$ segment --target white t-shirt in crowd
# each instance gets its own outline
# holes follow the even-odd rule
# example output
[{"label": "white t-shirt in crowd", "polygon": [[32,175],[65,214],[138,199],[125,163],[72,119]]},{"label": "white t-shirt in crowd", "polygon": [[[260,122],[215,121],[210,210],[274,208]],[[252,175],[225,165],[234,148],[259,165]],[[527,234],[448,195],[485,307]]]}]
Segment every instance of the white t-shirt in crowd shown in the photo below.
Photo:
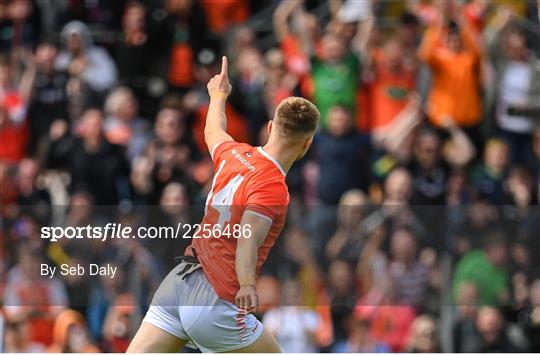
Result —
[{"label": "white t-shirt in crowd", "polygon": [[265,313],[262,323],[268,329],[275,335],[279,344],[284,352],[291,353],[311,353],[318,352],[317,346],[307,332],[315,332],[319,325],[319,317],[317,313],[303,307],[298,307],[288,306],[272,309]]},{"label": "white t-shirt in crowd", "polygon": [[508,64],[503,74],[500,86],[497,119],[499,126],[504,130],[516,133],[526,133],[531,132],[533,128],[533,124],[530,119],[524,116],[515,116],[507,114],[507,108],[512,105],[522,105],[528,103],[528,93],[530,85],[531,69],[527,62],[521,62],[513,61]]}]

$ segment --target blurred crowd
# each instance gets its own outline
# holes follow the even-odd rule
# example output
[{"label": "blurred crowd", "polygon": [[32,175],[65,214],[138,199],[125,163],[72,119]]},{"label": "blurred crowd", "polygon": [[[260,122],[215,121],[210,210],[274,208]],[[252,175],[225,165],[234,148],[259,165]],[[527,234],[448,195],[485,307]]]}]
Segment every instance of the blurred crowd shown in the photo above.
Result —
[{"label": "blurred crowd", "polygon": [[[214,171],[202,136],[209,102],[205,83],[219,71],[221,55],[228,55],[233,89],[226,108],[229,132],[236,140],[262,146],[267,138],[265,126],[281,99],[293,95],[311,98],[321,111],[321,121],[310,153],[290,171],[287,178],[291,199],[287,225],[263,270],[257,286],[261,304],[256,314],[287,352],[540,352],[540,112],[540,1],[532,0],[262,0],[0,0],[0,349],[4,352],[124,352],[139,324],[155,290],[190,240],[62,240],[53,244],[40,237],[40,226],[87,226],[114,222],[129,226],[165,226],[199,222]],[[60,276],[48,279],[40,276],[40,264],[71,264],[108,263],[120,267],[115,278]]]}]

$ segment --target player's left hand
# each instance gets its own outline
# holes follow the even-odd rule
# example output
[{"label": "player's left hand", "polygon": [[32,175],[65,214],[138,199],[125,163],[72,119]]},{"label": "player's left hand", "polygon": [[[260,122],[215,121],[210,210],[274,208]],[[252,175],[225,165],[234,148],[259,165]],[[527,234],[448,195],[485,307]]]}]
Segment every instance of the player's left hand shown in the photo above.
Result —
[{"label": "player's left hand", "polygon": [[255,285],[244,285],[246,286],[241,286],[235,298],[235,302],[237,306],[241,309],[245,309],[249,312],[254,311],[258,306],[259,299]]}]

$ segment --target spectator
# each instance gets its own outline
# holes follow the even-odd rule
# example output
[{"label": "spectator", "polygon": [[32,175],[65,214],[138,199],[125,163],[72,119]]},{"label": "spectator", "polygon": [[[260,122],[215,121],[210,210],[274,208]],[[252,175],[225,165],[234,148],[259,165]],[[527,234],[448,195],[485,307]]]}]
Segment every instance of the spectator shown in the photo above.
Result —
[{"label": "spectator", "polygon": [[540,348],[540,340],[539,336],[540,332],[540,277],[535,277],[532,281],[530,286],[529,297],[529,301],[530,303],[526,309],[521,314],[524,325],[525,333],[530,343],[530,350],[537,353]]},{"label": "spectator", "polygon": [[[77,87],[77,92],[81,91],[92,98],[95,94],[99,98],[115,84],[117,80],[117,70],[114,62],[105,49],[94,45],[92,40],[90,31],[85,24],[79,21],[72,21],[64,26],[61,34],[64,48],[59,55],[56,61],[56,69],[69,72],[71,79],[76,79],[76,85],[72,83],[73,87]],[[91,92],[84,92],[87,88]]]},{"label": "spectator", "polygon": [[18,261],[15,267],[9,271],[8,280],[5,287],[3,304],[7,319],[14,322],[27,320],[32,342],[37,342],[46,346],[50,345],[53,340],[52,326],[56,316],[67,306],[69,301],[63,284],[57,278],[45,278],[40,275],[40,266],[44,261],[39,252],[21,245],[18,249]]},{"label": "spectator", "polygon": [[6,160],[11,163],[21,160],[26,151],[28,140],[28,129],[27,114],[28,104],[31,92],[32,82],[35,75],[35,68],[29,54],[25,58],[27,68],[18,82],[14,85],[15,74],[12,65],[7,57],[0,56],[0,137],[5,144],[0,145],[0,159]]},{"label": "spectator", "polygon": [[38,163],[31,159],[26,158],[21,161],[18,166],[17,177],[16,181],[19,197],[17,202],[21,206],[25,206],[27,209],[26,213],[30,214],[38,221],[42,224],[48,224],[51,210],[51,201],[49,193],[39,185],[38,181],[39,169]]},{"label": "spectator", "polygon": [[273,49],[266,52],[265,57],[265,64],[266,68],[265,79],[265,87],[264,92],[267,117],[272,117],[277,106],[281,100],[289,96],[294,96],[297,90],[298,80],[297,76],[288,72],[286,68],[284,53],[278,49]]},{"label": "spectator", "polygon": [[390,353],[391,349],[385,344],[373,338],[370,332],[370,321],[365,319],[360,319],[354,316],[350,316],[352,317],[350,333],[346,341],[343,341],[333,346],[332,351],[338,353]]},{"label": "spectator", "polygon": [[110,307],[103,326],[103,337],[107,346],[107,350],[113,352],[124,352],[127,350],[130,340],[135,334],[140,318],[138,314],[136,301],[131,294],[120,294],[117,298],[114,304]]},{"label": "spectator", "polygon": [[490,138],[486,143],[483,160],[483,164],[473,172],[473,181],[479,198],[485,199],[491,203],[500,205],[509,202],[509,197],[506,189],[505,182],[508,173],[509,155],[509,149],[507,144],[500,139],[494,138]]},{"label": "spectator", "polygon": [[505,305],[509,298],[508,287],[509,275],[506,269],[508,253],[507,241],[504,235],[499,232],[490,232],[485,238],[483,249],[470,251],[458,263],[454,277],[453,286],[454,300],[457,294],[457,291],[463,282],[470,282],[476,287],[479,293],[479,304],[492,306],[497,305]]},{"label": "spectator", "polygon": [[218,33],[222,33],[232,26],[242,23],[247,19],[249,11],[249,2],[246,0],[231,0],[221,1],[203,0],[202,4],[208,17],[208,24],[213,32]]},{"label": "spectator", "polygon": [[337,345],[347,340],[347,335],[351,320],[350,316],[354,308],[358,295],[358,291],[355,282],[354,271],[350,264],[342,260],[337,259],[331,262],[328,269],[328,292],[330,301],[332,322],[334,333],[334,344]]},{"label": "spectator", "polygon": [[467,281],[461,283],[457,289],[456,299],[457,309],[457,319],[453,326],[452,333],[452,341],[453,351],[458,352],[465,352],[478,350],[476,347],[478,335],[475,326],[475,322],[480,306],[478,296],[479,298],[479,291],[476,285],[473,282]]},{"label": "spectator", "polygon": [[371,327],[371,334],[373,338],[387,345],[391,352],[400,352],[404,350],[406,346],[407,338],[410,332],[412,324],[416,316],[413,308],[409,306],[402,306],[393,304],[391,299],[382,300],[382,304],[374,304],[364,299],[359,302],[355,309],[355,316],[369,319]]},{"label": "spectator", "polygon": [[331,236],[336,223],[336,210],[335,206],[343,193],[352,188],[366,188],[365,171],[362,167],[366,162],[369,151],[369,142],[366,136],[356,132],[353,125],[351,111],[343,106],[335,106],[329,112],[328,128],[320,131],[314,139],[314,153],[320,167],[325,167],[320,170],[317,190],[319,203],[314,216],[315,230],[318,245],[317,250],[322,253],[322,246]]},{"label": "spectator", "polygon": [[428,271],[423,263],[418,260],[418,243],[414,235],[410,230],[403,228],[395,231],[392,235],[390,243],[390,252],[391,258],[388,267],[389,276],[392,280],[396,294],[394,296],[397,303],[401,305],[409,305],[419,309],[425,300],[429,277]]},{"label": "spectator", "polygon": [[230,97],[230,102],[245,118],[249,131],[251,137],[250,141],[254,142],[260,130],[268,121],[267,113],[265,109],[264,98],[264,92],[265,74],[263,58],[260,52],[256,48],[252,47],[243,50],[238,56],[236,63],[236,76],[232,78],[233,91]]},{"label": "spectator", "polygon": [[367,198],[363,192],[357,189],[347,191],[343,194],[340,200],[337,213],[338,225],[336,231],[325,247],[325,257],[330,261],[339,258],[355,263],[357,262],[358,255],[360,255],[364,242],[365,235],[361,229],[362,218],[365,212],[368,203]]},{"label": "spectator", "polygon": [[31,136],[31,152],[42,151],[44,145],[51,125],[54,121],[59,119],[68,120],[68,99],[66,89],[68,78],[67,72],[55,69],[55,64],[59,50],[55,44],[48,42],[42,42],[36,50],[35,59],[37,70],[36,76],[33,82],[33,93],[32,98],[29,104],[29,116]]},{"label": "spectator", "polygon": [[18,162],[24,158],[28,139],[28,132],[26,124],[20,124],[18,125],[10,120],[8,110],[0,104],[0,140],[2,141],[2,145],[0,145],[0,160],[4,161],[10,165]]},{"label": "spectator", "polygon": [[367,186],[366,182],[365,169],[362,165],[366,164],[369,153],[369,143],[367,137],[355,131],[350,110],[344,106],[334,106],[328,112],[328,127],[320,131],[315,140],[315,152],[320,166],[324,167],[320,173],[318,192],[319,199],[324,203],[329,205],[338,203],[343,193],[352,188],[361,188],[365,190]]},{"label": "spectator", "polygon": [[144,110],[149,102],[147,99],[147,93],[152,72],[152,64],[159,59],[152,55],[152,51],[159,51],[160,49],[153,40],[150,35],[148,26],[146,20],[147,10],[143,3],[135,0],[127,3],[123,12],[121,35],[115,47],[115,59],[117,63],[118,70],[119,82],[133,90],[134,94]]},{"label": "spectator", "polygon": [[414,191],[410,202],[420,205],[435,205],[444,203],[447,182],[448,168],[441,158],[441,144],[440,139],[434,131],[428,130],[424,130],[419,132],[416,138],[417,140],[414,146],[414,158],[409,168],[413,175],[413,187]]},{"label": "spectator", "polygon": [[540,86],[536,85],[540,79],[540,70],[536,67],[537,59],[533,51],[528,48],[527,38],[524,32],[514,24],[508,23],[512,17],[510,11],[506,10],[502,31],[495,31],[489,44],[492,53],[491,58],[494,71],[494,85],[490,85],[488,93],[491,95],[488,102],[492,107],[495,117],[496,126],[510,147],[511,161],[515,163],[523,163],[529,159],[531,139],[534,124],[531,115],[517,113],[514,111],[525,110],[529,107],[538,106],[537,99],[540,94]]},{"label": "spectator", "polygon": [[130,190],[128,178],[129,167],[120,146],[109,143],[103,135],[103,116],[100,110],[90,109],[85,112],[77,128],[79,137],[75,137],[66,132],[67,126],[60,128],[58,136],[53,132],[51,143],[48,155],[49,167],[65,167],[72,173],[72,188],[76,190],[87,190],[94,198],[95,205],[113,205],[130,198]]},{"label": "spectator", "polygon": [[7,323],[5,330],[5,347],[3,350],[7,353],[41,353],[45,352],[46,348],[41,344],[37,342],[33,342],[30,338],[30,331],[26,322],[24,321]]},{"label": "spectator", "polygon": [[509,353],[514,352],[519,352],[520,350],[508,336],[505,321],[501,313],[497,308],[491,307],[482,307],[479,311],[476,321],[476,326],[478,334],[476,352],[505,352]]},{"label": "spectator", "polygon": [[440,352],[438,336],[438,331],[436,321],[431,316],[425,315],[417,317],[413,323],[412,328],[408,351],[414,353],[431,353]]},{"label": "spectator", "polygon": [[418,238],[423,238],[425,231],[424,225],[417,218],[410,205],[410,200],[412,192],[412,178],[409,172],[403,168],[399,167],[392,170],[384,182],[384,200],[382,201],[381,208],[369,217],[369,219],[366,223],[374,225],[369,228],[372,231],[376,230],[379,225],[384,225],[390,233],[391,232],[402,227],[410,228]]},{"label": "spectator", "polygon": [[[186,118],[180,111],[174,108],[165,107],[159,111],[154,127],[154,137],[147,145],[143,158],[134,162],[132,181],[137,192],[150,201],[157,201],[164,186],[174,180],[185,183],[189,191],[193,184],[190,180],[192,161],[198,158],[198,152],[187,130]],[[192,197],[192,190],[188,194]]]},{"label": "spectator", "polygon": [[438,127],[443,126],[443,120],[445,116],[450,116],[455,120],[456,124],[464,129],[474,142],[476,147],[480,146],[481,140],[479,125],[482,115],[480,75],[480,66],[482,58],[482,52],[478,43],[465,19],[459,14],[453,14],[449,22],[443,22],[442,13],[436,23],[430,26],[426,32],[419,52],[420,58],[430,66],[433,76],[433,80],[426,108],[430,121]]},{"label": "spectator", "polygon": [[104,106],[107,116],[103,126],[105,136],[110,143],[120,145],[127,148],[127,156],[131,163],[134,158],[142,154],[150,137],[149,136],[150,125],[146,120],[138,116],[138,109],[139,105],[132,91],[126,87],[118,87],[107,96]]},{"label": "spectator", "polygon": [[195,79],[194,71],[197,55],[202,49],[207,47],[209,37],[208,32],[207,18],[199,2],[191,0],[185,1],[165,0],[165,6],[166,16],[155,23],[154,37],[159,38],[162,45],[158,52],[163,52],[168,54],[167,62],[169,63],[166,77],[169,84],[175,91],[185,92],[195,84]]},{"label": "spectator", "polygon": [[61,312],[57,317],[55,321],[53,330],[54,338],[54,342],[48,349],[49,352],[63,352],[68,353],[72,352],[77,353],[91,353],[100,352],[100,349],[93,344],[89,338],[88,332],[82,315],[75,311],[67,309]]},{"label": "spectator", "polygon": [[360,64],[358,56],[350,51],[344,42],[344,40],[335,34],[329,33],[324,35],[321,41],[321,51],[320,56],[313,57],[311,61],[311,79],[313,82],[313,97],[315,102],[321,113],[321,128],[328,128],[330,124],[330,113],[332,108],[337,105],[345,107],[352,112],[356,112],[356,96],[360,80]]},{"label": "spectator", "polygon": [[411,100],[416,86],[416,75],[415,68],[406,65],[404,54],[404,49],[398,37],[394,37],[387,40],[381,49],[376,48],[372,50],[371,68],[365,70],[372,76],[368,79],[366,89],[368,93],[369,103],[369,111],[370,127],[375,130],[374,134],[383,135],[391,130],[402,116],[401,113],[411,104]]},{"label": "spectator", "polygon": [[22,49],[33,49],[39,41],[41,21],[38,11],[40,9],[36,7],[35,3],[30,0],[15,0],[6,2],[4,11],[6,18],[0,26],[0,30],[5,33],[10,33],[13,35],[4,37],[0,41],[0,52],[11,51],[14,53]]},{"label": "spectator", "polygon": [[317,313],[312,310],[307,309],[302,304],[302,297],[300,284],[292,280],[283,282],[282,293],[282,299],[281,306],[268,311],[264,316],[263,321],[264,326],[273,333],[285,352],[303,353],[304,352],[316,352],[318,349],[316,345],[316,332],[319,325],[319,321]]},{"label": "spectator", "polygon": [[[285,57],[287,69],[293,74],[303,77],[308,74],[310,67],[310,63],[308,55],[306,55],[306,50],[311,42],[315,47],[316,54],[320,52],[320,43],[321,31],[317,17],[299,9],[303,1],[295,0],[289,1],[281,1],[273,15],[274,33],[279,43]],[[288,22],[290,16],[294,17],[295,26],[291,29]]]}]

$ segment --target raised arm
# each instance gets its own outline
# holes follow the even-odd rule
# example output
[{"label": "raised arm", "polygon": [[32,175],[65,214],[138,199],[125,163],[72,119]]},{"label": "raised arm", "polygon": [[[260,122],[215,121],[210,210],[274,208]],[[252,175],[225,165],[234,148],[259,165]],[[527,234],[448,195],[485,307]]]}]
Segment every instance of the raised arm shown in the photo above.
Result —
[{"label": "raised arm", "polygon": [[441,37],[442,31],[442,25],[438,23],[433,25],[432,25],[426,30],[420,47],[418,51],[418,55],[421,60],[432,66],[436,64],[436,58],[435,53],[437,44]]},{"label": "raised arm", "polygon": [[294,11],[304,2],[300,0],[282,0],[277,7],[273,15],[273,19],[274,33],[278,41],[283,40],[290,32],[288,22],[289,18]]},{"label": "raised arm", "polygon": [[219,143],[233,140],[231,136],[226,132],[227,128],[227,119],[225,113],[226,101],[231,92],[232,87],[228,78],[228,63],[227,58],[223,55],[222,62],[222,66],[220,74],[214,76],[207,85],[208,92],[210,97],[210,104],[206,119],[206,123],[204,131],[205,141],[210,152],[212,153],[215,146]]},{"label": "raised arm", "polygon": [[255,309],[258,305],[258,297],[256,289],[256,272],[258,248],[262,245],[269,231],[272,224],[270,220],[259,216],[255,213],[251,213],[248,209],[244,214],[241,221],[242,231],[250,230],[249,234],[244,233],[241,237],[237,239],[236,255],[235,266],[240,288],[235,298],[236,304],[239,308],[251,311]]}]

